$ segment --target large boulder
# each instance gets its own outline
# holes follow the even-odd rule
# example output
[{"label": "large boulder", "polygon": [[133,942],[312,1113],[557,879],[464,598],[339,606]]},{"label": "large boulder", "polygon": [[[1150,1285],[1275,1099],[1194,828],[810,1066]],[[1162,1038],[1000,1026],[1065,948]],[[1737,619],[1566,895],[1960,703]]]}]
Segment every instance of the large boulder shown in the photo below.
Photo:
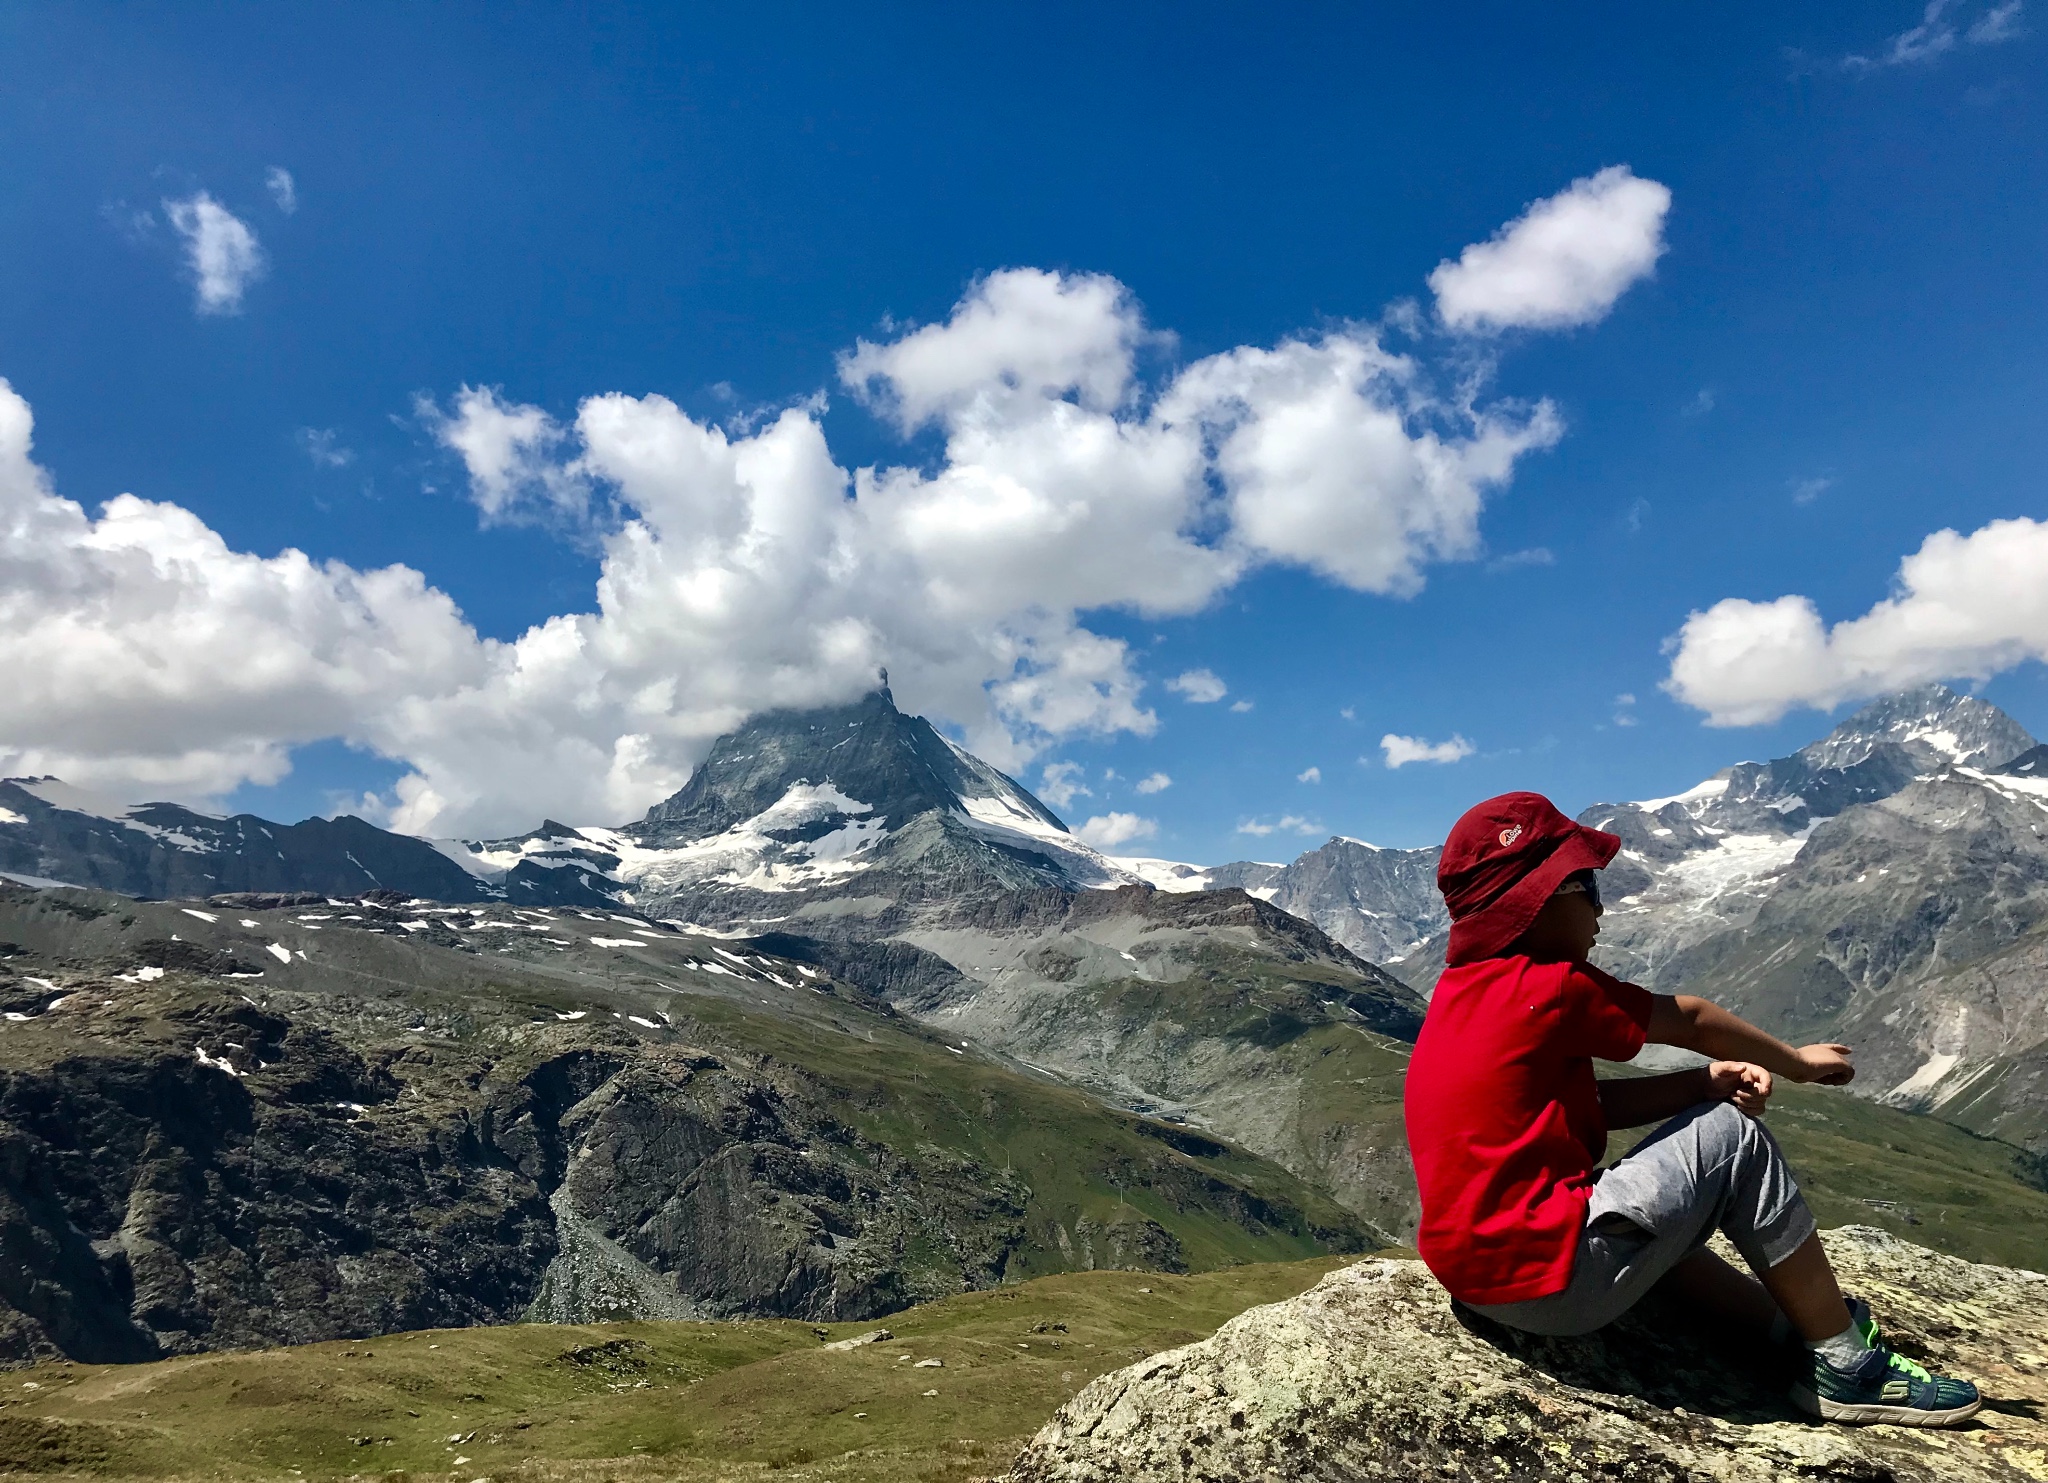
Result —
[{"label": "large boulder", "polygon": [[1785,1400],[1789,1356],[1731,1342],[1669,1311],[1643,1309],[1598,1335],[1578,1340],[1537,1340],[1457,1312],[1418,1261],[1374,1258],[1332,1274],[1300,1297],[1247,1311],[1205,1341],[1159,1354],[1088,1384],[1025,1448],[1008,1483],[1165,1483],[1350,1483],[1354,1480],[1714,1480],[1735,1483],[1793,1478],[1855,1480],[2045,1480],[2048,1469],[2048,1276],[1951,1259],[1870,1228],[1848,1227],[1825,1235],[1846,1288],[1867,1297],[1899,1349],[1982,1385],[1990,1401],[1972,1426],[1947,1432],[1829,1426],[1806,1419]]}]

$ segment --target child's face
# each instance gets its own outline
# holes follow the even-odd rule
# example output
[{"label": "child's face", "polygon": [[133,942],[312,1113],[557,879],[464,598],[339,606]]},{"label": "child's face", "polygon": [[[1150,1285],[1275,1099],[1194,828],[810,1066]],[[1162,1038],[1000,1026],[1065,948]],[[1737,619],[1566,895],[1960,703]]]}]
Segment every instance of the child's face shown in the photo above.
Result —
[{"label": "child's face", "polygon": [[1540,961],[1582,961],[1588,957],[1599,933],[1599,921],[1602,911],[1595,895],[1582,891],[1574,891],[1548,898],[1534,921],[1515,945],[1519,950]]}]

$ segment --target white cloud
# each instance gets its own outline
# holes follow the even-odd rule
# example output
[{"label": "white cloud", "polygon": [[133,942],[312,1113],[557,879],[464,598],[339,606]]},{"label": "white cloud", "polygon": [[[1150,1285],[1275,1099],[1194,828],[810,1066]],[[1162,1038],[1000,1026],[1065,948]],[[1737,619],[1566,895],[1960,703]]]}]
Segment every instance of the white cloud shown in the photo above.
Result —
[{"label": "white cloud", "polygon": [[1345,707],[1340,709],[1340,717],[1348,722],[1352,722],[1356,720],[1356,711],[1355,707]]},{"label": "white cloud", "polygon": [[1771,722],[1798,707],[1826,708],[1936,679],[1984,678],[2030,659],[2048,660],[2048,523],[2021,518],[1993,522],[1965,536],[1949,529],[1936,532],[1900,565],[1894,593],[1860,617],[1827,627],[1811,599],[1791,594],[1766,603],[1730,598],[1691,615],[1667,647],[1673,658],[1663,688],[1679,700],[1706,712],[1709,725],[1745,725]]},{"label": "white cloud", "polygon": [[1788,490],[1794,503],[1802,506],[1812,503],[1836,483],[1833,476],[1815,476],[1788,481]]},{"label": "white cloud", "polygon": [[1968,42],[1977,45],[1999,44],[2019,37],[2023,32],[2018,20],[2023,8],[2023,0],[2003,0],[1989,8],[1972,23],[1966,35]]},{"label": "white cloud", "polygon": [[1426,391],[1420,366],[1385,350],[1375,336],[1355,328],[1311,341],[1290,340],[1271,350],[1245,347],[1200,361],[1183,372],[1160,403],[1159,415],[1172,427],[1199,426],[1212,450],[1234,537],[1248,555],[1298,564],[1355,590],[1406,597],[1420,590],[1427,562],[1472,557],[1479,549],[1478,522],[1487,490],[1505,483],[1522,454],[1552,445],[1563,433],[1553,406],[1460,411]]},{"label": "white cloud", "polygon": [[1237,825],[1237,832],[1258,837],[1269,836],[1276,833],[1290,833],[1302,836],[1312,836],[1323,832],[1323,826],[1319,823],[1300,816],[1289,814],[1271,823],[1258,818],[1245,821]]},{"label": "white cloud", "polygon": [[469,475],[471,497],[488,525],[554,517],[580,523],[589,513],[589,487],[577,464],[563,465],[552,455],[567,440],[567,432],[539,407],[507,404],[495,388],[463,386],[455,396],[453,413],[444,415],[432,398],[416,398],[415,414],[443,445],[459,454]]},{"label": "white cloud", "polygon": [[173,228],[185,239],[188,264],[195,280],[198,312],[203,315],[239,313],[245,288],[265,272],[266,258],[254,231],[202,190],[183,200],[165,200],[162,206]]},{"label": "white cloud", "polygon": [[1852,54],[1842,59],[1843,68],[1856,72],[1870,72],[1890,67],[1929,64],[1963,45],[1997,45],[2024,34],[2018,21],[2023,9],[2022,0],[2001,0],[1985,7],[1959,32],[1957,0],[1927,0],[1919,24],[1889,38],[1876,55]]},{"label": "white cloud", "polygon": [[298,429],[297,440],[301,448],[312,462],[323,467],[334,468],[345,467],[353,461],[354,451],[338,444],[336,430],[306,427]]},{"label": "white cloud", "polygon": [[1091,791],[1080,781],[1085,769],[1081,764],[1069,761],[1048,763],[1042,770],[1037,794],[1057,809],[1064,810],[1079,796],[1092,796]]},{"label": "white cloud", "polygon": [[1501,572],[1533,567],[1547,567],[1555,565],[1555,554],[1546,547],[1533,547],[1504,554],[1489,561],[1486,568],[1491,572]]},{"label": "white cloud", "polygon": [[1456,734],[1441,743],[1431,743],[1422,738],[1405,736],[1389,733],[1382,737],[1380,743],[1386,767],[1392,770],[1411,763],[1453,763],[1472,755],[1474,747],[1468,740]]},{"label": "white cloud", "polygon": [[294,214],[298,205],[295,181],[291,173],[283,167],[272,165],[265,174],[265,187],[280,212],[286,215]]},{"label": "white cloud", "polygon": [[1186,671],[1166,681],[1166,688],[1182,695],[1188,703],[1205,704],[1220,701],[1228,693],[1226,684],[1210,670],[1205,668]]},{"label": "white cloud", "polygon": [[1232,703],[1230,710],[1234,713],[1242,714],[1252,711],[1255,707],[1252,701],[1242,699]]},{"label": "white cloud", "polygon": [[[1,593],[15,621],[0,633],[0,684],[12,676],[8,768],[55,772],[120,794],[202,800],[285,771],[292,746],[332,736],[402,763],[406,773],[378,807],[396,827],[435,833],[506,833],[543,815],[605,823],[634,817],[683,781],[710,741],[759,709],[846,701],[887,665],[902,704],[962,730],[968,746],[1015,772],[1065,737],[1155,730],[1141,651],[1088,627],[1093,612],[1191,616],[1258,567],[1292,563],[1364,592],[1413,593],[1431,562],[1476,555],[1482,499],[1560,430],[1550,409],[1488,406],[1470,377],[1438,393],[1429,364],[1386,350],[1379,330],[1352,325],[1140,376],[1140,351],[1169,349],[1114,280],[1023,269],[975,282],[945,320],[859,344],[839,365],[851,394],[900,429],[935,431],[902,465],[845,468],[825,441],[823,396],[718,426],[657,395],[594,394],[564,417],[475,385],[418,405],[419,423],[462,462],[484,521],[549,521],[589,543],[600,564],[592,601],[503,642],[480,638],[417,572],[236,552],[188,511],[123,495],[94,517],[56,496],[29,457],[29,408],[1,391]],[[208,302],[226,309],[262,260],[253,233],[203,194],[177,205]],[[1211,704],[1229,690],[1197,669],[1174,691]],[[345,451],[315,437],[308,457]]]},{"label": "white cloud", "polygon": [[493,653],[462,620],[451,600],[404,566],[362,572],[289,549],[269,558],[235,552],[188,510],[123,494],[105,504],[98,519],[56,494],[31,456],[32,417],[25,401],[0,379],[0,686],[10,696],[0,772],[54,773],[76,783],[149,797],[217,795],[245,781],[272,782],[288,770],[290,747],[326,737],[372,740],[365,718],[383,741],[420,697],[457,694],[486,680]]},{"label": "white cloud", "polygon": [[1316,766],[1311,766],[1295,776],[1298,783],[1311,784],[1319,783],[1323,780],[1320,768]]},{"label": "white cloud", "polygon": [[1112,812],[1105,815],[1090,818],[1075,831],[1078,838],[1098,850],[1109,851],[1136,839],[1151,838],[1157,834],[1157,822],[1130,813]]},{"label": "white cloud", "polygon": [[1635,176],[1627,166],[1612,166],[1572,183],[1565,191],[1535,203],[1487,242],[1468,246],[1456,262],[1444,261],[1429,277],[1441,319],[1452,328],[1482,331],[1512,327],[1559,328],[1593,323],[1604,317],[1625,290],[1650,273],[1665,249],[1662,233],[1672,194],[1663,184]]},{"label": "white cloud", "polygon": [[1136,783],[1134,790],[1143,795],[1157,794],[1169,788],[1172,783],[1170,776],[1162,772],[1154,772]]}]

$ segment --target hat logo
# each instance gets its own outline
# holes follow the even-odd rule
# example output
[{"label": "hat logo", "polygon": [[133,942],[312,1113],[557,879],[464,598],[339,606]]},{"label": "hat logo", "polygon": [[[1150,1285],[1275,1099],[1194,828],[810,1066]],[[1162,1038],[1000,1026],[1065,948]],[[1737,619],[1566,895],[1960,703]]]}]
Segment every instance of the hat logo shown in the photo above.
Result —
[{"label": "hat logo", "polygon": [[1523,828],[1519,824],[1500,831],[1498,838],[1500,845],[1505,848],[1512,845],[1523,833]]}]

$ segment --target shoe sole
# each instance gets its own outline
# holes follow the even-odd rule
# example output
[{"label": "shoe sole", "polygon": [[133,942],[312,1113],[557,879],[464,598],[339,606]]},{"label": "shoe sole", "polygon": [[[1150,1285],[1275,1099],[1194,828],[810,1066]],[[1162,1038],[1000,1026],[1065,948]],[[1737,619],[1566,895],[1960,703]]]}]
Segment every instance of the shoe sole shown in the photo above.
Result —
[{"label": "shoe sole", "polygon": [[1952,1426],[1976,1415],[1983,1408],[1982,1396],[1966,1406],[1937,1410],[1873,1403],[1840,1403],[1821,1397],[1808,1387],[1794,1387],[1793,1400],[1809,1413],[1831,1422],[1848,1425],[1884,1424],[1932,1428]]}]

